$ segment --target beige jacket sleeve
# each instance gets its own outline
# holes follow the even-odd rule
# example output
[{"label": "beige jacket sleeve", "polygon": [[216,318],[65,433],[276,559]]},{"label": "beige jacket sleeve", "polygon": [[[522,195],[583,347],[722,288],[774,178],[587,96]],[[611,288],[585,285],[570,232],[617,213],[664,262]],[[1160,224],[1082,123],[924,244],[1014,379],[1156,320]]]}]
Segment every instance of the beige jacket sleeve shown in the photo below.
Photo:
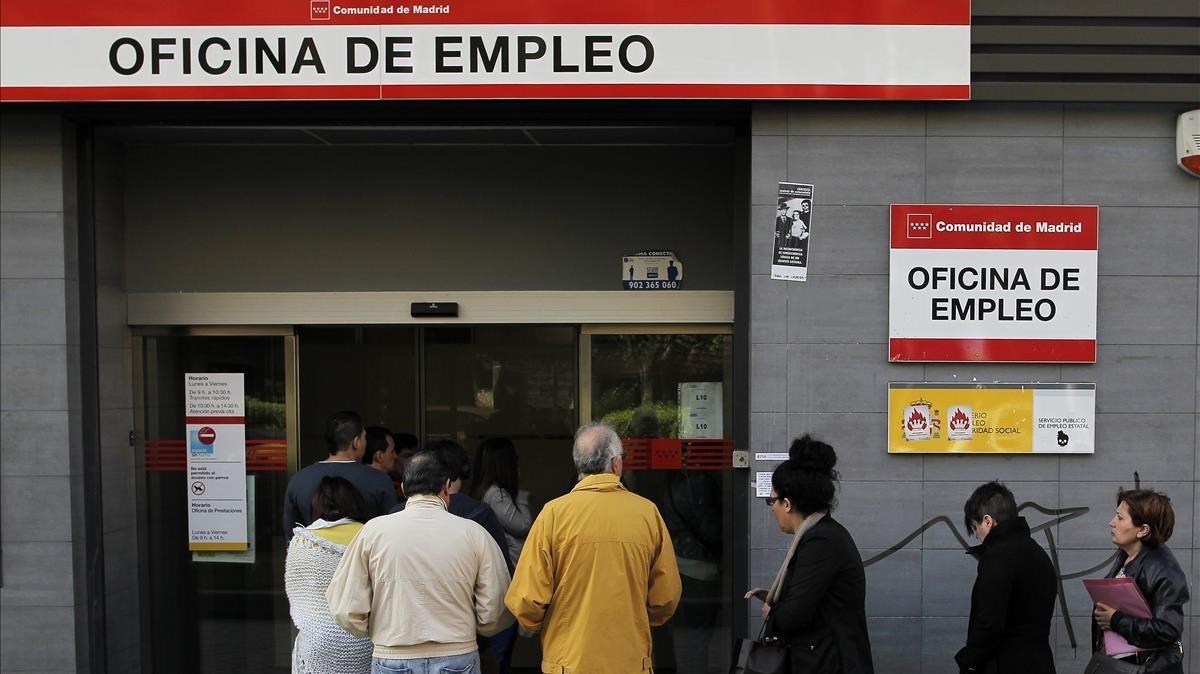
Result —
[{"label": "beige jacket sleeve", "polygon": [[664,521],[656,512],[660,537],[659,548],[650,569],[647,602],[647,612],[650,625],[656,627],[665,624],[675,612],[681,597],[682,587],[672,541]]},{"label": "beige jacket sleeve", "polygon": [[325,595],[333,621],[355,637],[370,637],[370,615],[373,598],[372,586],[368,561],[369,556],[365,543],[367,536],[359,535],[348,546],[328,587]]},{"label": "beige jacket sleeve", "polygon": [[480,566],[476,578],[474,592],[475,598],[476,632],[484,637],[494,635],[510,626],[514,619],[505,607],[504,602],[511,580],[506,562],[499,547],[483,528],[479,526]]}]

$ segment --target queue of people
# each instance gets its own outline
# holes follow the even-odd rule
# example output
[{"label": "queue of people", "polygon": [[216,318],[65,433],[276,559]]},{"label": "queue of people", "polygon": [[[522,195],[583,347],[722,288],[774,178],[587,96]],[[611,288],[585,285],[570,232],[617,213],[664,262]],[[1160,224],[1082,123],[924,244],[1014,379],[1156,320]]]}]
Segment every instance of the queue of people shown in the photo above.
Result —
[{"label": "queue of people", "polygon": [[[602,423],[586,423],[575,435],[572,454],[579,480],[570,492],[547,503],[534,518],[528,492],[520,490],[517,451],[510,439],[492,438],[481,444],[472,467],[465,449],[451,440],[437,440],[415,451],[416,438],[365,427],[354,412],[339,412],[326,425],[329,458],[299,471],[289,484],[284,504],[290,541],[284,579],[297,633],[291,665],[295,673],[446,674],[508,672],[518,628],[541,639],[541,671],[562,674],[653,672],[651,629],[688,613],[680,597],[710,575],[703,511],[715,499],[702,483],[667,484],[668,498],[656,505],[623,486],[624,451],[615,430]],[[833,517],[838,479],[836,451],[829,445],[806,435],[792,442],[788,458],[773,471],[767,506],[790,545],[770,587],[750,589],[745,598],[760,600],[763,625],[757,644],[782,645],[784,657],[756,662],[741,652],[730,671],[740,674],[874,673],[866,616],[866,575],[858,548],[850,532]],[[980,543],[967,551],[978,563],[965,644],[955,657],[960,673],[1055,672],[1049,633],[1060,582],[1053,563],[1033,537],[1011,491],[996,481],[980,485],[964,504],[964,526]],[[1174,529],[1171,499],[1153,490],[1120,490],[1109,529],[1118,554],[1107,578],[1131,578],[1150,606],[1150,617],[1141,617],[1098,603],[1093,614],[1093,654],[1085,674],[1148,672],[1182,673],[1183,607],[1189,599],[1185,573],[1166,545]],[[1104,631],[1115,632],[1140,650],[1116,657],[1104,653]],[[695,666],[677,646],[679,673]]]}]

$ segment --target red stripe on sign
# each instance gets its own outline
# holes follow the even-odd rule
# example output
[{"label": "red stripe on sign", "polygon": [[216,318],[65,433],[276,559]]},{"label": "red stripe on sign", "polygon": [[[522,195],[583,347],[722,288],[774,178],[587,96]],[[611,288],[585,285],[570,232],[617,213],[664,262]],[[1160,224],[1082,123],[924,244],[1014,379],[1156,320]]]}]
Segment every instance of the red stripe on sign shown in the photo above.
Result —
[{"label": "red stripe on sign", "polygon": [[[651,2],[644,0],[504,0],[436,0],[414,4],[356,0],[126,0],[115,2],[4,0],[2,22],[4,26],[219,26],[251,25],[512,24],[835,24],[864,25],[970,25],[970,0],[859,0],[852,2],[826,2],[815,0],[751,0],[743,3],[724,0],[682,0]],[[377,7],[448,7],[448,13],[350,14],[344,10]]]},{"label": "red stripe on sign", "polygon": [[953,100],[970,100],[970,85],[836,85],[814,84],[498,84],[494,85],[384,85],[384,99],[562,99],[566,98],[693,99],[880,99]]},{"label": "red stripe on sign", "polygon": [[1059,363],[1094,363],[1096,359],[1096,341],[1087,339],[975,339],[905,338],[892,338],[889,347],[889,362],[1036,362]]},{"label": "red stripe on sign", "polygon": [[0,87],[0,101],[9,102],[289,100],[337,100],[420,99],[424,100],[503,99],[858,99],[877,100],[970,100],[970,85],[746,85],[693,84],[499,84],[493,85],[360,85],[198,86],[148,87],[126,86],[56,87]]},{"label": "red stripe on sign", "polygon": [[185,418],[185,424],[192,425],[241,425],[245,423],[245,418],[241,416],[189,416]]},{"label": "red stripe on sign", "polygon": [[994,249],[1017,250],[1096,250],[1098,243],[1098,206],[1078,205],[905,205],[895,204],[891,206],[891,248],[896,249]]},{"label": "red stripe on sign", "polygon": [[380,85],[289,85],[267,86],[190,86],[156,87],[121,86],[59,87],[0,87],[0,101],[9,102],[117,101],[204,101],[227,100],[380,100]]}]

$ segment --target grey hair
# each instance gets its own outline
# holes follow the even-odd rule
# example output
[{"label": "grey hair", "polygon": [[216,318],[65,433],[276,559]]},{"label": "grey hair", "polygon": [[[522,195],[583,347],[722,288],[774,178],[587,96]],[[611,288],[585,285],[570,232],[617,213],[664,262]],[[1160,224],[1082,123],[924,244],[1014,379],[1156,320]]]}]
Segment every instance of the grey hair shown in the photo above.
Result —
[{"label": "grey hair", "polygon": [[573,459],[578,472],[582,475],[592,475],[611,472],[612,459],[623,455],[623,448],[618,434],[611,425],[601,422],[590,422],[580,427],[575,434],[573,448]]}]

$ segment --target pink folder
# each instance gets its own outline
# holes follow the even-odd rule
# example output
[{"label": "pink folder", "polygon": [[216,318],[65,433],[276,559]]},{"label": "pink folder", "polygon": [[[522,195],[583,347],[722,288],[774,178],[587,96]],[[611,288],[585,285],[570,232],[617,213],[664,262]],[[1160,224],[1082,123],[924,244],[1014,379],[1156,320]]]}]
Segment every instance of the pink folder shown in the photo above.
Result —
[{"label": "pink folder", "polygon": [[[1094,603],[1103,603],[1133,617],[1149,619],[1152,615],[1148,604],[1132,578],[1111,578],[1109,579],[1084,579],[1083,583]],[[1114,631],[1106,630],[1103,634],[1106,654],[1112,656],[1127,654],[1147,650],[1132,645]]]}]

